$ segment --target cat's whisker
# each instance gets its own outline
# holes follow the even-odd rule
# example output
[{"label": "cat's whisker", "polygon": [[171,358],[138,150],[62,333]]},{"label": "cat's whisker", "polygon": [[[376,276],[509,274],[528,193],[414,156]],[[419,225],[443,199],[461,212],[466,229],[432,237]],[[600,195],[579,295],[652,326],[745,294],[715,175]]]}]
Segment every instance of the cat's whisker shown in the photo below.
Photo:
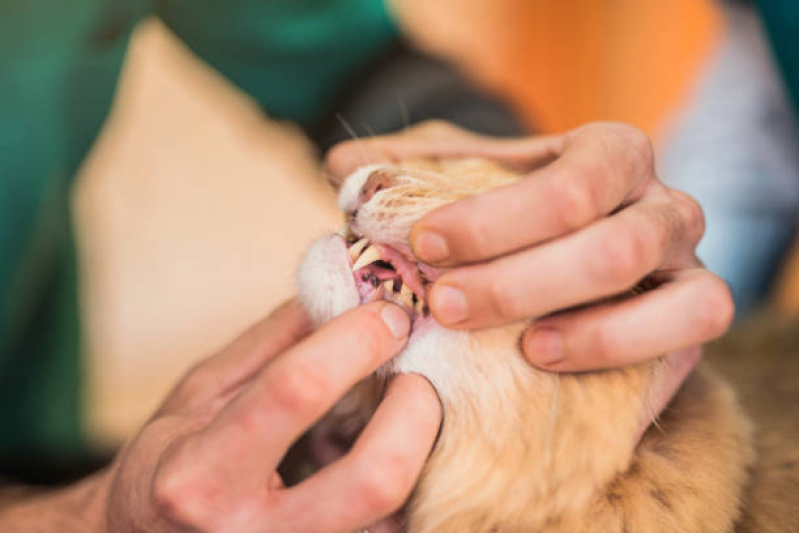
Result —
[{"label": "cat's whisker", "polygon": [[365,122],[361,122],[361,126],[366,130],[369,135],[370,139],[371,138],[377,137],[377,134],[373,128],[366,123]]},{"label": "cat's whisker", "polygon": [[343,117],[340,113],[335,113],[335,118],[339,121],[342,126],[354,141],[360,141],[360,138],[352,127]]},{"label": "cat's whisker", "polygon": [[410,126],[410,119],[408,107],[406,102],[401,93],[397,92],[396,94],[399,107],[403,124],[403,130],[407,130]]}]

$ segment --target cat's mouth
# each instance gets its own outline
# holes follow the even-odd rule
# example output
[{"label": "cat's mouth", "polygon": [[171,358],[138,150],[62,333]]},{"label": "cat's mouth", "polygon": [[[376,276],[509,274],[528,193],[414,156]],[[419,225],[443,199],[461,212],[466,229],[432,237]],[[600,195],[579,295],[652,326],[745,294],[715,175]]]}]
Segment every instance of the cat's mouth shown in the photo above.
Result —
[{"label": "cat's mouth", "polygon": [[346,242],[350,266],[355,284],[362,304],[378,300],[390,301],[402,307],[409,315],[415,327],[419,321],[431,317],[426,298],[429,287],[438,276],[438,271],[409,257],[408,253],[386,244],[372,242],[367,239],[348,235]]}]

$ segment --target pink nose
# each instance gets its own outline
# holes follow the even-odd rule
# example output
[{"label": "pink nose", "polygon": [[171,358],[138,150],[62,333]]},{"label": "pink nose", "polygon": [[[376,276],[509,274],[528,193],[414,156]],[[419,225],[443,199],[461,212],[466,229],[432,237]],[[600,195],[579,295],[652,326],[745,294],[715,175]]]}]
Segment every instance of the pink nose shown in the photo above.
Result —
[{"label": "pink nose", "polygon": [[373,171],[368,177],[359,194],[358,207],[368,202],[376,194],[380,191],[396,185],[398,175],[396,171],[385,168]]}]

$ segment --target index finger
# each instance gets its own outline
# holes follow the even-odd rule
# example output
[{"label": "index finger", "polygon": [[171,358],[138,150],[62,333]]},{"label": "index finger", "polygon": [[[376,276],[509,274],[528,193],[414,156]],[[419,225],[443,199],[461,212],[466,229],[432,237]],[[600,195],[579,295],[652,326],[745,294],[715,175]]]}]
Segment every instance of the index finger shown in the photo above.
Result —
[{"label": "index finger", "polygon": [[646,185],[654,182],[651,145],[643,133],[628,126],[617,124],[594,124],[576,130],[566,136],[562,154],[550,164],[535,171],[518,182],[440,208],[422,218],[413,229],[410,242],[418,259],[439,266],[449,266],[486,260],[531,246],[571,232],[587,225],[619,207],[640,197]]},{"label": "index finger", "polygon": [[[195,436],[188,457],[203,458],[203,476],[232,481],[239,485],[262,482],[266,473],[274,469],[293,441],[328,410],[350,388],[400,351],[406,340],[410,325],[409,317],[397,305],[381,302],[356,308],[335,319],[272,361],[252,382],[246,390],[226,407],[215,420]],[[245,470],[239,461],[230,461],[231,457],[249,457]]]},{"label": "index finger", "polygon": [[303,307],[296,299],[292,298],[274,310],[269,316],[253,325],[221,351],[201,361],[191,369],[171,393],[161,408],[161,412],[169,412],[178,407],[186,409],[205,404],[215,397],[219,397],[240,386],[253,376],[271,359],[309,334],[311,330],[311,323]]},{"label": "index finger", "polygon": [[442,159],[464,157],[480,157],[492,160],[516,170],[527,171],[540,166],[554,159],[561,150],[563,139],[562,135],[541,135],[532,137],[510,138],[492,137],[476,134],[449,124],[437,121],[430,121],[395,134],[365,139],[357,139],[340,143],[330,150],[325,158],[325,167],[329,180],[334,187],[340,186],[344,179],[360,167],[369,164],[395,162],[415,158],[435,158]]},{"label": "index finger", "polygon": [[390,384],[385,397],[367,426],[347,454],[300,484],[288,490],[283,501],[285,508],[281,510],[289,516],[298,517],[297,529],[303,531],[351,531],[391,514],[401,506],[412,490],[436,439],[442,419],[441,405],[433,387],[424,377],[411,374],[398,374]]}]

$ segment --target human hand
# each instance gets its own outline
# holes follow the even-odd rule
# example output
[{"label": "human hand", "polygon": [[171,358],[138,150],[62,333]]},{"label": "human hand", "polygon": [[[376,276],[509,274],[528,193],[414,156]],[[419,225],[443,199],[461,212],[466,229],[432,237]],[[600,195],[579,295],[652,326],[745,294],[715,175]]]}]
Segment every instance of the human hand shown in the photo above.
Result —
[{"label": "human hand", "polygon": [[[407,339],[409,321],[404,312],[392,304],[382,302],[362,306],[338,317],[310,336],[308,321],[297,303],[286,304],[271,317],[253,327],[222,351],[198,365],[179,383],[156,414],[119,455],[107,475],[106,530],[162,532],[181,531],[260,531],[343,532],[365,527],[396,511],[407,497],[431,449],[440,424],[440,404],[431,386],[420,376],[400,375],[390,384],[383,402],[348,454],[294,487],[286,488],[275,468],[293,442],[331,407],[351,387],[401,350]],[[388,519],[380,524],[381,531],[390,531]]]},{"label": "human hand", "polygon": [[[655,173],[653,150],[646,135],[628,125],[605,123],[587,125],[564,134],[514,139],[489,138],[433,121],[395,135],[350,141],[337,146],[328,154],[326,164],[334,186],[361,164],[421,157],[485,157],[527,174],[520,182],[436,209],[416,224],[409,240],[418,259],[440,267],[455,267],[436,281],[428,299],[437,321],[452,328],[479,328],[538,317],[524,335],[521,347],[534,365],[553,371],[580,371],[629,365],[666,354],[670,364],[657,386],[655,408],[662,408],[699,359],[700,344],[724,332],[733,318],[733,303],[725,282],[702,267],[694,251],[705,229],[701,209],[692,198],[661,183]],[[602,300],[629,290],[646,277],[658,287],[625,299]]]}]

